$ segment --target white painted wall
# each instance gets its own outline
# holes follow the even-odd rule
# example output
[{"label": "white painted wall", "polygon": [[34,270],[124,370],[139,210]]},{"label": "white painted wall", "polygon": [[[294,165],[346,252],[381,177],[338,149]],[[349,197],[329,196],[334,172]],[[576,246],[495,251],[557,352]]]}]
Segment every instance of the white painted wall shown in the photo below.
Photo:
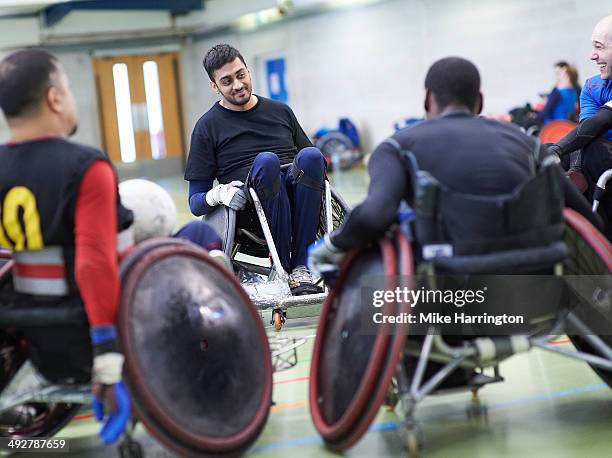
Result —
[{"label": "white painted wall", "polygon": [[66,73],[70,79],[72,90],[76,100],[79,118],[79,124],[77,132],[73,138],[75,141],[86,144],[101,147],[102,139],[100,128],[98,107],[94,73],[91,57],[88,53],[81,52],[79,53],[56,53]]},{"label": "white painted wall", "polygon": [[[285,55],[290,103],[305,130],[311,133],[323,125],[335,126],[339,117],[350,116],[362,130],[368,147],[372,147],[392,132],[392,123],[401,117],[422,115],[423,81],[427,69],[438,57],[458,55],[472,59],[481,71],[485,96],[485,112],[502,112],[528,101],[537,101],[537,93],[549,90],[553,83],[552,64],[561,59],[577,65],[582,80],[596,73],[596,68],[589,60],[591,29],[601,17],[612,13],[612,2],[589,0],[392,0],[377,4],[282,22],[250,33],[227,33],[198,41],[188,40],[181,48],[181,64],[184,116],[187,140],[196,120],[216,101],[201,63],[205,51],[215,43],[229,42],[241,50],[253,72],[255,89],[263,86],[265,75],[257,74],[257,57],[279,53]],[[69,71],[79,106],[81,125],[77,140],[100,145],[97,103],[89,51],[60,53],[60,59]],[[222,0],[207,1],[210,22],[206,27],[216,25],[221,14]],[[179,20],[184,25],[196,25],[198,16],[205,25],[206,9]],[[243,9],[237,8],[238,0],[231,0],[227,5],[238,15],[252,9],[252,3],[245,0]],[[74,23],[68,22],[61,26],[66,33],[73,31]],[[6,129],[0,121],[0,140],[6,139]],[[264,7],[272,0],[257,0],[256,5]],[[151,27],[161,26],[163,22],[151,21]]]},{"label": "white painted wall", "polygon": [[39,23],[37,18],[17,18],[1,19],[0,17],[0,49],[35,45],[39,43]]},{"label": "white painted wall", "polygon": [[[280,52],[286,56],[290,103],[306,131],[313,132],[322,125],[335,126],[339,117],[348,116],[359,125],[372,147],[391,133],[393,121],[403,117],[422,115],[423,83],[428,66],[441,57],[459,55],[473,60],[480,69],[485,97],[485,113],[504,112],[527,101],[536,102],[538,93],[550,90],[553,83],[553,64],[560,59],[577,65],[582,80],[596,73],[596,68],[589,60],[591,31],[601,17],[612,13],[612,3],[593,0],[394,0],[384,3],[281,23],[252,33],[231,35],[194,43],[185,50],[185,59],[196,61],[192,65],[197,69],[206,50],[214,43],[226,41],[239,48],[252,69],[256,69],[256,58],[262,54]],[[184,78],[185,92],[191,94],[186,105],[186,120],[191,126],[215,99],[209,91],[198,94],[207,81],[202,70],[194,79]],[[254,75],[256,88],[266,75]]]}]

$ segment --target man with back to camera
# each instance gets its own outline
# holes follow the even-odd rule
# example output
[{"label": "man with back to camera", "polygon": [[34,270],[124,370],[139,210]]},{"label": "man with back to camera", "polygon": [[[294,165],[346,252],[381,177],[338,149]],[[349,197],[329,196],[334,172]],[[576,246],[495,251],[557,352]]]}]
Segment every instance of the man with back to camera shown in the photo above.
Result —
[{"label": "man with back to camera", "polygon": [[[592,201],[595,186],[600,175],[607,170],[612,168],[612,14],[599,21],[592,32],[592,51],[590,57],[599,67],[599,74],[587,79],[581,93],[580,104],[580,124],[555,145],[551,149],[564,159],[575,150],[582,149],[582,155],[580,169],[586,179],[586,195]],[[612,193],[608,190],[600,199],[599,213],[604,221],[604,234],[612,241]]]},{"label": "man with back to camera", "polygon": [[[425,101],[426,121],[399,131],[392,136],[392,140],[381,143],[373,153],[368,164],[370,183],[366,200],[351,211],[340,228],[309,248],[309,267],[316,272],[331,265],[339,265],[349,249],[363,247],[379,239],[396,220],[399,204],[402,199],[412,202],[410,179],[398,150],[392,143],[396,141],[400,148],[412,152],[416,158],[419,168],[426,171],[452,191],[485,196],[509,193],[533,176],[532,161],[536,140],[511,124],[478,117],[483,105],[479,72],[473,63],[457,56],[438,60],[430,67],[425,80]],[[577,210],[600,229],[601,221],[591,212],[587,201],[559,170],[559,179],[561,180],[567,206]],[[549,153],[545,146],[540,146],[540,158]]]},{"label": "man with back to camera", "polygon": [[[314,148],[289,107],[282,103],[253,94],[250,73],[241,54],[234,48],[226,44],[219,44],[211,48],[205,55],[203,64],[210,80],[210,86],[222,98],[196,122],[193,132],[184,180],[189,181],[189,206],[195,216],[207,215],[219,205],[224,205],[238,211],[237,225],[244,228],[245,212],[240,212],[247,204],[248,197],[242,188],[244,180],[255,189],[262,203],[283,268],[290,274],[289,286],[294,295],[321,292],[321,288],[314,284],[312,276],[306,267],[307,247],[316,239],[326,167],[324,157],[318,149]],[[280,164],[292,164],[287,172],[281,172]],[[215,178],[220,184],[213,187]]]},{"label": "man with back to camera", "polygon": [[0,203],[3,212],[0,227],[0,246],[13,250],[13,303],[23,309],[74,307],[78,314],[84,312],[81,326],[72,323],[41,327],[26,327],[22,329],[28,341],[29,356],[43,376],[55,383],[85,383],[92,380],[93,410],[98,420],[106,420],[99,434],[105,443],[115,442],[124,430],[130,415],[130,404],[127,391],[122,381],[123,355],[119,352],[115,322],[119,297],[118,254],[118,242],[128,242],[125,231],[132,223],[132,213],[120,205],[115,174],[107,157],[100,150],[70,142],[66,139],[76,131],[77,121],[76,105],[67,76],[56,58],[44,50],[28,49],[12,53],[0,62],[0,106],[6,118],[10,132],[10,142],[0,146]]}]

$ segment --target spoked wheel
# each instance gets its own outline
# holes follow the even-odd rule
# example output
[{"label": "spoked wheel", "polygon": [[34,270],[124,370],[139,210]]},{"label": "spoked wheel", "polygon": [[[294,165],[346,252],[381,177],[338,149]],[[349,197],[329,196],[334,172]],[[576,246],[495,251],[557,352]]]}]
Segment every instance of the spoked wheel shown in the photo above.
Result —
[{"label": "spoked wheel", "polygon": [[[564,265],[564,274],[578,276],[592,276],[594,282],[593,286],[604,291],[610,291],[610,274],[612,270],[612,247],[605,237],[601,234],[580,215],[573,211],[566,209],[565,213],[566,225],[565,240],[571,253]],[[568,335],[577,350],[587,353],[599,354],[581,335]],[[606,384],[612,388],[612,372],[595,366],[590,366]],[[605,335],[598,335],[608,346],[612,347],[612,329]],[[594,308],[585,312],[594,320],[598,320],[597,316],[601,314],[601,310]],[[601,322],[611,322],[612,316],[599,317]],[[581,303],[576,309],[585,308]]]}]

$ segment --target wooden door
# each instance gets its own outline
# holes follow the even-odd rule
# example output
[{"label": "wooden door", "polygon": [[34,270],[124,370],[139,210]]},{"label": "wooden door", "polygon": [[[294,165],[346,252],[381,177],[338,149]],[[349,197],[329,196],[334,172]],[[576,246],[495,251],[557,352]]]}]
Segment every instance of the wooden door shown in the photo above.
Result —
[{"label": "wooden door", "polygon": [[178,62],[176,53],[165,53],[161,54],[120,56],[96,58],[93,63],[95,72],[100,113],[100,123],[103,141],[103,146],[113,161],[131,162],[136,160],[159,159],[183,155],[184,145],[179,90]]}]

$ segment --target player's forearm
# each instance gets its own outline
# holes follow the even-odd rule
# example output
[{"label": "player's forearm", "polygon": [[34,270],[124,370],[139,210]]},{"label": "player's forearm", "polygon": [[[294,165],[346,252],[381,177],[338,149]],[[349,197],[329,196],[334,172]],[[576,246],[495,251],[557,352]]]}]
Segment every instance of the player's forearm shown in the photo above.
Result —
[{"label": "player's forearm", "polygon": [[211,212],[215,207],[208,204],[205,197],[207,192],[212,189],[213,180],[195,180],[193,181],[189,181],[189,206],[190,210],[194,216],[202,216]]},{"label": "player's forearm", "polygon": [[582,120],[576,128],[575,128],[556,144],[556,152],[560,155],[564,155],[585,147],[595,139],[599,137],[612,128],[612,108],[603,105],[593,116]]}]

